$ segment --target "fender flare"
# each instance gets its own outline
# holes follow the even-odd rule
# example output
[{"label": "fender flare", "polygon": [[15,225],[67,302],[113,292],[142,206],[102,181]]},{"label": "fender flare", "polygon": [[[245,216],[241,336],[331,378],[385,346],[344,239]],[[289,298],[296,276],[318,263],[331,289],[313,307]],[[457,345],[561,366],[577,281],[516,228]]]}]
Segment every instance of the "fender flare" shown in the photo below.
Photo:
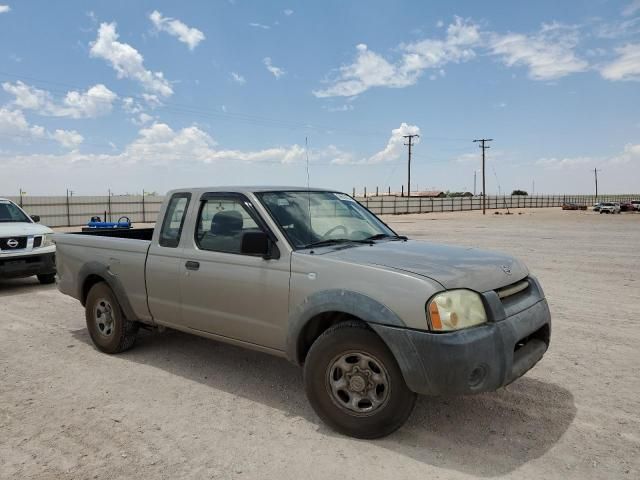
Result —
[{"label": "fender flare", "polygon": [[85,263],[81,268],[78,274],[78,287],[77,298],[80,299],[83,306],[85,305],[86,299],[83,292],[85,283],[88,277],[92,275],[100,277],[112,290],[124,314],[126,319],[134,321],[138,320],[129,301],[125,290],[122,284],[115,274],[110,271],[108,266],[96,261]]},{"label": "fender flare", "polygon": [[299,364],[300,352],[299,338],[308,322],[317,315],[328,312],[341,312],[361,319],[368,324],[378,324],[399,327],[406,327],[402,319],[386,306],[370,297],[361,293],[340,289],[333,289],[317,292],[309,296],[293,310],[289,316],[288,328],[285,349],[286,356],[292,363]]}]

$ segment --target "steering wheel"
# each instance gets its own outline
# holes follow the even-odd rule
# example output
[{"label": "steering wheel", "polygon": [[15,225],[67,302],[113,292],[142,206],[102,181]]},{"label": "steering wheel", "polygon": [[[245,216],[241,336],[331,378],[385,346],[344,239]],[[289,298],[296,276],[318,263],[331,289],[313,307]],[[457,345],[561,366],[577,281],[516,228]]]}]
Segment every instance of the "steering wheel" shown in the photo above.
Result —
[{"label": "steering wheel", "polygon": [[118,219],[117,223],[126,223],[130,225],[131,223],[130,218],[126,216],[123,216]]},{"label": "steering wheel", "polygon": [[342,225],[337,225],[326,232],[322,237],[322,239],[326,239],[331,236],[331,234],[335,232],[336,230],[341,229],[343,232],[345,236],[346,236],[348,232],[346,227]]}]

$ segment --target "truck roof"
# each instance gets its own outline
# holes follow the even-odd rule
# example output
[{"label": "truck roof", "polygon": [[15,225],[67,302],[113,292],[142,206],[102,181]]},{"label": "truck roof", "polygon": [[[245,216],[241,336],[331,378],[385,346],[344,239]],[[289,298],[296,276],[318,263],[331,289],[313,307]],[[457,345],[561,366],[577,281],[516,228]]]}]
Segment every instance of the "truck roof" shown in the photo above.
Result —
[{"label": "truck roof", "polygon": [[206,192],[226,192],[249,193],[283,191],[326,191],[335,192],[335,189],[309,187],[303,186],[211,186],[209,187],[202,187],[180,188],[174,189],[167,193],[169,195],[179,192],[205,193]]}]

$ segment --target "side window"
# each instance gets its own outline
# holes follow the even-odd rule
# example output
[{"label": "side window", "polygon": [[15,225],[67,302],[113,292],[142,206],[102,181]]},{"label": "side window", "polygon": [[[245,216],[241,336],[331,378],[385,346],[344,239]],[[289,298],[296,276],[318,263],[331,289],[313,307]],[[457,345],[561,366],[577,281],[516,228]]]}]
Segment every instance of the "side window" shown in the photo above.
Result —
[{"label": "side window", "polygon": [[191,195],[190,193],[175,193],[172,197],[167,208],[160,233],[159,242],[160,246],[167,247],[176,248],[180,241],[181,234],[185,219]]},{"label": "side window", "polygon": [[248,232],[253,232],[261,230],[245,207],[242,199],[234,197],[213,197],[203,201],[199,213],[195,239],[198,247],[203,250],[240,254],[243,235]]}]

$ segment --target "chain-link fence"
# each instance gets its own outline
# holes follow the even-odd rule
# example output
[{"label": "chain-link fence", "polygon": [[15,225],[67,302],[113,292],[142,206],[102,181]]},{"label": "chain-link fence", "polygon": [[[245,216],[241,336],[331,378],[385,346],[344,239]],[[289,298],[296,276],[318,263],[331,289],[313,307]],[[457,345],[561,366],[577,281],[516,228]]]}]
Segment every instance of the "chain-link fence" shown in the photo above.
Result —
[{"label": "chain-link fence", "polygon": [[[482,196],[454,197],[434,197],[383,195],[385,196],[360,196],[355,198],[375,214],[397,214],[443,212],[478,210],[482,209]],[[517,195],[511,196],[486,196],[486,209],[561,207],[563,203],[573,203],[590,207],[596,203],[605,201],[622,202],[640,199],[640,194],[623,194],[619,195],[604,195],[596,197],[592,195],[546,195],[524,196]]]},{"label": "chain-link fence", "polygon": [[[106,221],[117,221],[120,217],[127,216],[133,223],[155,222],[158,213],[164,197],[153,195],[124,195],[118,196],[12,196],[6,197],[21,205],[31,215],[39,215],[43,224],[54,227],[74,226],[85,225],[94,215]],[[482,196],[434,198],[430,197],[385,195],[383,196],[356,196],[357,200],[376,214],[396,214],[446,212],[482,209]],[[564,203],[574,203],[590,207],[598,201],[614,201],[621,202],[640,199],[640,194],[622,194],[618,195],[604,195],[596,197],[592,195],[546,195],[524,196],[486,196],[486,209],[559,207]]]}]

